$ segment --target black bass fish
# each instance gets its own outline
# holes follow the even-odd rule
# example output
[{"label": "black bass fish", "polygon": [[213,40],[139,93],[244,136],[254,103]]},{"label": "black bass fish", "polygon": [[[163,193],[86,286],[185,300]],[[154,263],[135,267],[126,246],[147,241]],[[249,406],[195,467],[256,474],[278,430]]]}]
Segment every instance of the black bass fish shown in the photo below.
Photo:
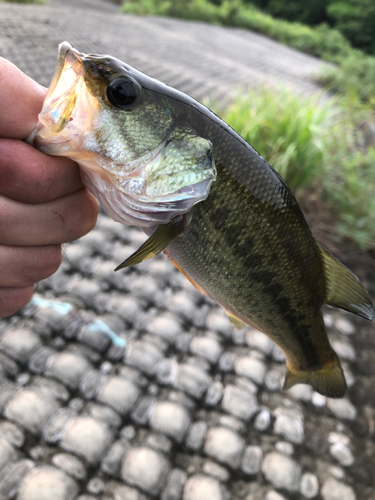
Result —
[{"label": "black bass fish", "polygon": [[287,368],[284,389],[299,383],[310,383],[317,392],[330,397],[343,397],[347,388],[339,359],[328,341],[321,310],[323,304],[335,306],[372,320],[375,313],[370,297],[357,278],[327,250],[314,239],[295,198],[284,181],[258,153],[214,113],[190,97],[147,76],[113,57],[79,53],[66,42],[60,45],[58,66],[34,131],[28,140],[31,144],[48,154],[68,156],[80,164],[83,181],[113,218],[122,223],[142,227],[150,238],[139,249],[116,269],[139,263],[163,251],[182,273],[201,291],[223,307],[236,328],[252,325],[267,335],[285,352]]}]

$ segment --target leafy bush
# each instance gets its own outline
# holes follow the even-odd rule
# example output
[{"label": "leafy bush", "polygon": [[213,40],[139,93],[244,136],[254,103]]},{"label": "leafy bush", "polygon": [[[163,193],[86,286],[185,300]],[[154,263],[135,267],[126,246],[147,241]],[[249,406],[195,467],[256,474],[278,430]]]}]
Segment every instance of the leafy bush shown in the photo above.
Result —
[{"label": "leafy bush", "polygon": [[345,94],[354,92],[361,101],[369,102],[375,98],[375,57],[368,56],[359,51],[352,50],[347,58],[343,59],[341,65],[335,68],[324,70],[318,78],[320,83],[329,87],[334,91]]},{"label": "leafy bush", "polygon": [[351,42],[355,46],[371,54],[375,54],[375,2],[372,0],[332,0],[327,7],[327,15],[334,23],[335,27],[343,33]]}]

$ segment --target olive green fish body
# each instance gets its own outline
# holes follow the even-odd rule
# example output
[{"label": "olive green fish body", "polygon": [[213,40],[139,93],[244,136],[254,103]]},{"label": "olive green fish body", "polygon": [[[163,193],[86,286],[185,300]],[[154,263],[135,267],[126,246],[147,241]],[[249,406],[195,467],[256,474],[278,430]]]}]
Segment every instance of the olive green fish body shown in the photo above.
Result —
[{"label": "olive green fish body", "polygon": [[[320,310],[325,295],[323,267],[319,250],[294,196],[279,175],[247,144],[228,128],[212,127],[212,131],[205,134],[213,145],[218,176],[207,199],[194,207],[192,219],[186,230],[168,245],[167,252],[189,277],[226,310],[247,324],[253,324],[266,333],[286,351],[293,366],[301,370],[313,369],[332,359],[332,351],[328,342]],[[199,122],[205,121],[200,117],[195,125],[198,134],[203,134],[210,128],[208,124],[199,131]]]},{"label": "olive green fish body", "polygon": [[149,77],[113,57],[81,54],[65,42],[60,47],[58,67],[39,118],[39,122],[29,141],[47,153],[70,156],[81,164],[83,181],[115,220],[142,227],[150,238],[115,270],[139,263],[163,251],[196,287],[223,307],[235,326],[253,325],[265,333],[280,346],[286,355],[287,369],[285,389],[301,382],[309,383],[320,393],[333,397],[343,397],[346,386],[340,363],[328,340],[321,312],[324,303],[350,311],[369,319],[374,317],[374,307],[367,293],[354,275],[315,240],[293,195],[283,180],[257,152],[216,115],[192,98]]}]

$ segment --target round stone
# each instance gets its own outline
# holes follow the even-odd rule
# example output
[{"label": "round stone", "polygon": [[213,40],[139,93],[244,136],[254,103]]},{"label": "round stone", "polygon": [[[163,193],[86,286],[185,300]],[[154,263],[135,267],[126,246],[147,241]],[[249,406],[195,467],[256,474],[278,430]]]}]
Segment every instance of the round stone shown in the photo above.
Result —
[{"label": "round stone", "polygon": [[116,476],[120,470],[121,465],[123,457],[129,445],[125,444],[121,441],[115,441],[112,445],[103,459],[101,465],[101,469],[106,473],[113,476]]},{"label": "round stone", "polygon": [[216,339],[208,337],[202,337],[195,336],[192,340],[190,344],[190,351],[195,354],[201,356],[206,359],[211,363],[216,364],[221,356],[223,350],[221,345]]},{"label": "round stone", "polygon": [[355,328],[353,324],[351,322],[344,318],[340,318],[336,319],[335,324],[336,328],[342,333],[347,335],[351,335],[355,333]]},{"label": "round stone", "polygon": [[97,477],[93,477],[88,483],[86,488],[88,492],[97,495],[103,492],[105,485],[104,481],[101,478]]},{"label": "round stone", "polygon": [[14,462],[17,458],[17,453],[13,447],[9,442],[4,439],[0,439],[0,471],[9,465],[9,463]]},{"label": "round stone", "polygon": [[112,438],[112,434],[109,428],[105,423],[98,421],[91,417],[79,416],[72,420],[72,422],[67,427],[61,441],[61,447],[66,450],[84,457],[90,464],[96,464],[104,456],[105,452],[109,446]]},{"label": "round stone", "polygon": [[147,435],[146,439],[144,441],[144,445],[149,447],[157,451],[161,451],[167,455],[171,452],[172,447],[172,443],[170,439],[164,435],[159,433],[152,433]]},{"label": "round stone", "polygon": [[91,368],[91,364],[83,357],[77,354],[65,352],[59,352],[52,356],[49,361],[47,371],[48,376],[55,378],[71,389],[77,389],[83,377]]},{"label": "round stone", "polygon": [[18,392],[13,399],[10,400],[5,410],[5,416],[9,419],[14,421],[34,434],[39,434],[48,420],[53,416],[58,409],[59,406],[55,399],[49,396],[46,392],[34,390],[25,389]]},{"label": "round stone", "polygon": [[340,358],[346,360],[351,361],[355,361],[356,359],[356,354],[355,350],[352,345],[345,341],[337,340],[332,340],[332,346],[335,351]]},{"label": "round stone", "polygon": [[269,491],[268,491],[266,495],[265,500],[285,500],[285,497],[280,494],[277,492],[273,490]]},{"label": "round stone", "polygon": [[22,459],[14,463],[8,464],[8,467],[6,469],[6,475],[2,474],[0,485],[0,497],[6,499],[13,498],[14,492],[17,491],[23,480],[30,471],[34,466],[34,462],[30,460],[26,459]]},{"label": "round stone", "polygon": [[78,341],[88,345],[99,352],[104,352],[108,347],[111,341],[108,332],[115,336],[116,334],[109,327],[106,323],[101,320],[91,321],[91,322],[80,329],[77,337]]},{"label": "round stone", "polygon": [[59,441],[63,433],[65,428],[72,419],[72,411],[67,408],[60,408],[51,418],[47,424],[43,428],[42,433],[45,441],[53,443]]},{"label": "round stone", "polygon": [[[109,497],[114,500],[144,500],[145,498],[137,489],[131,488],[127,486],[114,483],[115,484],[111,484],[110,491],[113,494]],[[89,500],[97,500],[98,497],[91,497],[86,499]],[[81,500],[87,500],[83,499]],[[81,499],[76,499],[79,500]]]},{"label": "round stone", "polygon": [[170,299],[169,310],[174,312],[178,315],[184,315],[188,320],[195,315],[196,305],[191,295],[183,291],[171,295],[173,296]]},{"label": "round stone", "polygon": [[270,425],[271,421],[271,415],[269,410],[267,409],[262,409],[258,414],[255,419],[254,424],[255,429],[262,432],[268,429]]},{"label": "round stone", "polygon": [[165,459],[163,455],[149,448],[143,447],[131,449],[126,456],[122,465],[121,476],[123,480],[130,484],[139,488],[149,494],[158,495],[164,487],[170,468],[169,462]]},{"label": "round stone", "polygon": [[204,448],[205,453],[214,459],[229,466],[234,469],[237,469],[240,465],[245,444],[243,439],[235,432],[229,429],[222,427],[216,427],[208,430],[206,437]]},{"label": "round stone", "polygon": [[319,408],[323,407],[325,406],[327,402],[327,398],[319,393],[314,391],[312,395],[311,402],[312,400],[313,405]]},{"label": "round stone", "polygon": [[300,487],[300,491],[302,495],[306,498],[310,499],[316,497],[319,491],[319,485],[317,477],[313,474],[311,473],[305,473],[302,477]]},{"label": "round stone", "polygon": [[158,366],[158,365],[163,358],[164,357],[162,351],[157,347],[148,342],[140,341],[133,341],[128,344],[126,351],[126,355],[125,360],[128,365],[136,367],[144,372],[149,375],[154,375]]},{"label": "round stone", "polygon": [[276,420],[274,426],[274,432],[279,435],[281,435],[287,440],[291,442],[296,444],[300,444],[303,442],[304,434],[304,428],[303,423],[302,416],[293,411],[288,410],[283,408],[277,408],[274,412],[276,416]]},{"label": "round stone", "polygon": [[167,401],[163,401],[156,404],[150,416],[150,426],[156,431],[165,434],[178,442],[182,442],[190,425],[190,415],[186,408],[179,404]]},{"label": "round stone", "polygon": [[330,432],[328,436],[328,441],[330,444],[334,444],[338,443],[348,446],[350,445],[350,441],[349,437],[344,434],[340,432]]},{"label": "round stone", "polygon": [[234,364],[236,359],[236,355],[232,352],[228,351],[224,351],[224,352],[220,358],[219,363],[219,367],[220,371],[226,372],[230,372],[234,370]]},{"label": "round stone", "polygon": [[234,368],[236,373],[241,376],[245,376],[257,384],[262,385],[264,381],[266,374],[266,367],[264,363],[260,360],[253,357],[248,356],[244,356],[238,358],[235,362]]},{"label": "round stone", "polygon": [[212,476],[219,480],[219,481],[224,482],[228,481],[230,477],[229,471],[215,462],[211,461],[205,461],[202,467],[202,471],[206,474],[210,476]]},{"label": "round stone", "polygon": [[11,422],[5,421],[0,422],[0,436],[7,440],[11,445],[18,447],[22,447],[24,440],[24,433],[18,426]]},{"label": "round stone", "polygon": [[313,390],[311,386],[306,384],[297,384],[288,390],[289,395],[290,394],[296,399],[307,402],[310,401],[313,393]]},{"label": "round stone", "polygon": [[211,384],[210,384],[207,390],[205,401],[206,405],[211,406],[215,406],[219,403],[222,398],[224,392],[224,388],[222,383],[219,381],[215,381]]},{"label": "round stone", "polygon": [[186,364],[179,364],[177,368],[176,378],[175,379],[174,384],[176,388],[184,391],[196,398],[201,398],[208,387],[210,385],[211,379],[207,373],[202,369],[197,366],[194,366]]},{"label": "round stone", "polygon": [[120,427],[122,422],[121,418],[117,412],[108,406],[105,406],[101,404],[91,403],[86,407],[90,416],[97,420],[99,420],[107,424],[111,427],[116,428]]},{"label": "round stone", "polygon": [[327,398],[327,406],[337,418],[345,419],[350,420],[354,420],[357,415],[357,411],[351,402],[347,399],[333,399]]},{"label": "round stone", "polygon": [[107,382],[102,385],[99,391],[97,398],[100,402],[104,403],[111,407],[121,415],[125,415],[129,413],[134,406],[139,396],[139,389],[131,382],[123,378],[114,376],[108,379]]},{"label": "round stone", "polygon": [[203,421],[197,421],[192,424],[187,435],[186,442],[187,447],[192,450],[197,451],[202,447],[206,435],[207,429],[207,423]]},{"label": "round stone", "polygon": [[46,466],[31,470],[22,483],[18,495],[18,500],[74,500],[78,492],[78,487],[76,482],[62,471],[53,467]]},{"label": "round stone", "polygon": [[247,446],[245,450],[243,458],[241,467],[243,472],[247,474],[252,475],[257,474],[260,470],[262,458],[262,449],[258,446]]},{"label": "round stone", "polygon": [[353,465],[354,461],[354,458],[352,453],[349,448],[345,445],[339,442],[336,443],[330,446],[330,452],[333,457],[340,462],[341,465],[345,466],[349,466]]},{"label": "round stone", "polygon": [[265,378],[264,382],[267,389],[271,391],[277,391],[281,390],[283,377],[279,371],[273,369],[268,372]]},{"label": "round stone", "polygon": [[13,329],[7,331],[2,338],[0,345],[1,349],[12,358],[21,363],[26,364],[33,353],[40,347],[42,343],[39,337],[33,332],[26,329]]},{"label": "round stone", "polygon": [[167,484],[161,496],[161,500],[180,500],[183,492],[183,489],[187,479],[187,473],[180,469],[173,469],[170,474],[168,479]]},{"label": "round stone", "polygon": [[344,484],[339,482],[333,478],[328,478],[324,483],[322,488],[321,493],[323,500],[356,500],[355,494],[352,488]]},{"label": "round stone", "polygon": [[206,318],[206,325],[207,329],[217,331],[225,336],[230,337],[233,331],[233,327],[225,313],[220,309],[216,310],[209,313]]},{"label": "round stone", "polygon": [[54,455],[52,459],[52,463],[57,467],[63,470],[68,474],[76,479],[81,480],[86,477],[86,469],[82,461],[73,455],[66,453],[59,453]]},{"label": "round stone", "polygon": [[224,411],[226,411],[234,416],[247,421],[259,410],[256,397],[252,394],[233,385],[227,385],[224,390],[224,393],[221,405]]},{"label": "round stone", "polygon": [[154,318],[151,322],[149,326],[148,330],[156,335],[159,335],[169,342],[174,342],[177,336],[182,333],[182,329],[180,323],[173,317],[169,315],[162,315]]},{"label": "round stone", "polygon": [[250,347],[254,348],[262,352],[266,355],[270,355],[274,347],[274,343],[264,334],[254,329],[250,329],[246,334],[246,344]]},{"label": "round stone", "polygon": [[276,450],[283,454],[288,456],[292,456],[294,451],[293,445],[291,443],[284,441],[278,441],[275,445]]},{"label": "round stone", "polygon": [[197,475],[189,478],[186,484],[184,489],[183,500],[223,500],[223,497],[220,485],[220,483],[214,478],[201,475]]},{"label": "round stone", "polygon": [[277,452],[271,452],[265,456],[262,465],[262,470],[267,480],[271,482],[275,488],[285,489],[291,492],[299,491],[301,475],[301,468],[293,459]]}]

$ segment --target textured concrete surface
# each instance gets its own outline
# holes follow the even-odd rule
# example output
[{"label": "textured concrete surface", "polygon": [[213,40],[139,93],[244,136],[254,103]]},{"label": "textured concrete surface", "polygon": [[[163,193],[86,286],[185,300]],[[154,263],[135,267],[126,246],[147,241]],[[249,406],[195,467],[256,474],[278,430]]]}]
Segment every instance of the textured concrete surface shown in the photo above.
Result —
[{"label": "textured concrete surface", "polygon": [[[34,300],[20,312],[0,322],[0,500],[150,500],[276,500],[314,498],[318,500],[373,500],[375,496],[375,358],[372,352],[360,353],[354,348],[352,337],[374,334],[374,326],[335,310],[325,310],[325,322],[343,362],[350,387],[347,398],[333,402],[301,385],[286,393],[280,390],[285,370],[283,354],[263,335],[249,328],[235,332],[221,309],[199,293],[161,256],[118,274],[112,270],[146,239],[139,229],[120,227],[101,212],[95,229],[87,236],[66,246],[65,262],[57,273],[39,284]],[[100,0],[71,1],[54,1],[48,6],[0,4],[0,53],[44,85],[48,85],[55,67],[57,44],[66,39],[81,51],[112,54],[195,97],[225,101],[240,89],[259,84],[285,84],[300,92],[313,93],[316,89],[310,78],[322,63],[251,32],[167,19],[116,15],[117,6]]]}]

